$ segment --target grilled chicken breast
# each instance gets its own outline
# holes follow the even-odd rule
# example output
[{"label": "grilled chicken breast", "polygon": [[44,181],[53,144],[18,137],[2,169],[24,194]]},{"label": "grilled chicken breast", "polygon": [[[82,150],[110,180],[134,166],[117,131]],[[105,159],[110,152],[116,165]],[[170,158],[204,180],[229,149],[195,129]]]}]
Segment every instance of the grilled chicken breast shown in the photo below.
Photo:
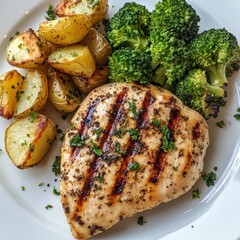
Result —
[{"label": "grilled chicken breast", "polygon": [[153,208],[159,204],[176,198],[191,189],[201,174],[203,167],[203,161],[209,142],[208,127],[203,117],[183,104],[177,97],[165,90],[152,86],[140,86],[135,84],[117,83],[112,83],[101,86],[90,93],[83,102],[73,118],[72,123],[66,134],[62,149],[61,172],[61,198],[63,207],[73,235],[77,239],[86,239],[109,228],[123,218],[129,217],[138,212]]}]

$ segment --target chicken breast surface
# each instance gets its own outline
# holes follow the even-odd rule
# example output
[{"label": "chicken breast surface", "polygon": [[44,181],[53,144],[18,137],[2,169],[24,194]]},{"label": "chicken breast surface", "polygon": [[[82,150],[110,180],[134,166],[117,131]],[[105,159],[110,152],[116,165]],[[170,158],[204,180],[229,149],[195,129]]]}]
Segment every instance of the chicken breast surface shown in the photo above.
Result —
[{"label": "chicken breast surface", "polygon": [[64,210],[73,235],[77,239],[86,239],[107,229],[122,219],[176,198],[191,189],[200,176],[203,168],[203,161],[209,142],[208,125],[201,115],[187,107],[175,96],[168,91],[152,86],[141,86],[133,84],[119,83],[112,83],[101,86],[90,93],[82,103],[72,120],[72,124],[67,131],[62,149],[61,172],[61,199]]}]

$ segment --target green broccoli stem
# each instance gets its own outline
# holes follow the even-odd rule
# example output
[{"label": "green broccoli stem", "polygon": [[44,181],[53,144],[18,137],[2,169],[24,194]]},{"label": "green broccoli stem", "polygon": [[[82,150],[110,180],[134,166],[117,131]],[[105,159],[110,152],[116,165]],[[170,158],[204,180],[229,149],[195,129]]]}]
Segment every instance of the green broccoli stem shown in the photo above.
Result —
[{"label": "green broccoli stem", "polygon": [[227,64],[220,64],[218,65],[209,67],[206,69],[209,80],[211,85],[220,87],[225,86],[229,83],[228,82],[226,75],[226,68]]},{"label": "green broccoli stem", "polygon": [[155,72],[152,79],[153,82],[161,85],[162,86],[166,83],[167,79],[165,69],[162,67],[158,67]]},{"label": "green broccoli stem", "polygon": [[213,95],[216,96],[221,97],[225,97],[225,92],[222,88],[218,86],[214,86],[209,84],[208,83],[206,87],[208,92],[208,93]]}]

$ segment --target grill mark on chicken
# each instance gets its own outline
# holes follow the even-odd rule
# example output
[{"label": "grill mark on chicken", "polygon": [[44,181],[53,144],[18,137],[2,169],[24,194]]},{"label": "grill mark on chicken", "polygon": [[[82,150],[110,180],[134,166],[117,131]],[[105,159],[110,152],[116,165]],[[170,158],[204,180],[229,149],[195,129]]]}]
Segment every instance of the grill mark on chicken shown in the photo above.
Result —
[{"label": "grill mark on chicken", "polygon": [[[116,104],[112,106],[112,110],[113,114],[110,115],[110,118],[107,125],[103,135],[99,144],[99,148],[103,149],[103,152],[105,152],[109,149],[110,145],[110,140],[115,131],[116,125],[120,118],[123,111],[123,106],[126,100],[127,94],[127,88],[123,88],[123,89],[119,94],[116,101]],[[81,195],[78,200],[78,207],[81,207],[86,200],[90,193],[93,185],[94,180],[98,170],[100,160],[102,160],[102,157],[97,157],[99,156],[95,155],[93,160],[91,164],[90,163],[91,168],[88,171],[88,175],[84,183],[84,184]],[[76,219],[76,216],[73,217]]]},{"label": "grill mark on chicken", "polygon": [[[86,115],[82,122],[82,126],[78,131],[80,135],[86,137],[86,134],[92,123],[93,115],[95,111],[100,100],[98,97],[97,99],[95,99],[86,112],[88,113]],[[76,159],[79,154],[80,150],[80,148],[78,147],[73,147],[71,154],[70,162],[73,163]]]},{"label": "grill mark on chicken", "polygon": [[[155,162],[153,164],[153,171],[150,176],[149,181],[150,182],[154,184],[156,184],[158,183],[162,173],[163,172],[166,165],[166,162],[169,152],[170,151],[166,152],[165,151],[161,149],[159,150],[158,150]],[[168,124],[168,127],[171,132],[172,137],[174,143],[174,135],[173,133],[175,132],[181,118],[180,109],[175,106],[170,112],[170,116]],[[158,147],[161,148],[161,147],[162,146]]]},{"label": "grill mark on chicken", "polygon": [[[149,121],[148,116],[148,109],[152,104],[155,100],[155,98],[148,92],[147,92],[142,104],[142,109],[143,109],[142,113],[137,122],[137,128],[140,132],[140,134],[137,141],[136,142],[131,139],[129,141],[126,156],[123,161],[122,165],[117,173],[115,183],[112,191],[112,195],[116,197],[116,195],[121,194],[125,185],[129,166],[131,165],[135,155],[137,153],[137,149],[140,144],[141,134],[141,130],[145,128]],[[111,201],[114,201],[114,197],[112,197]]]}]

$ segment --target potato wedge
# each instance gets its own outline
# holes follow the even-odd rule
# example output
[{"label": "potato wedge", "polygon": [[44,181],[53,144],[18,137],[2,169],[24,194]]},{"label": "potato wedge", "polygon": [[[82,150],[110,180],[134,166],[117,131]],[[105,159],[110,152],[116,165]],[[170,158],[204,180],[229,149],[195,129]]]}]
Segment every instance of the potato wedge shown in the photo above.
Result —
[{"label": "potato wedge", "polygon": [[23,83],[21,91],[17,96],[17,101],[16,108],[14,113],[14,117],[20,117],[28,115],[30,111],[38,112],[45,104],[47,100],[48,96],[48,84],[47,79],[45,74],[39,70],[33,70],[33,69],[28,71],[24,80]]},{"label": "potato wedge", "polygon": [[46,58],[46,57],[43,50],[41,46],[41,42],[39,38],[36,34],[32,29],[29,29],[29,30],[25,32],[18,35],[10,41],[9,46],[8,44],[6,55],[8,63],[16,67],[28,69],[31,68],[35,68],[38,66],[43,64]]},{"label": "potato wedge", "polygon": [[62,45],[64,46],[74,44],[79,42],[86,37],[92,25],[91,19],[86,15],[76,15],[74,16],[70,16],[59,18],[55,20],[48,21],[40,23],[39,28],[39,34],[40,36],[48,41],[52,42],[53,44]]},{"label": "potato wedge", "polygon": [[86,46],[88,46],[89,49],[93,55],[95,59],[97,67],[98,66],[106,66],[108,63],[108,58],[111,53],[111,47],[109,43],[102,33],[96,29],[95,28],[91,28],[91,29],[86,37],[81,43],[82,44]]},{"label": "potato wedge", "polygon": [[101,21],[106,15],[108,11],[108,0],[90,0],[92,1],[86,0],[77,1],[75,0],[61,0],[57,5],[55,9],[55,13],[60,17],[65,16],[69,16],[79,14],[85,14],[91,17],[91,18],[93,25],[94,25]]},{"label": "potato wedge", "polygon": [[36,31],[36,33],[39,38],[41,42],[40,43],[46,57],[47,56],[49,55],[59,47],[58,45],[52,43],[39,35],[39,31]]},{"label": "potato wedge", "polygon": [[49,118],[45,116],[32,112],[31,115],[18,119],[11,123],[9,127],[5,130],[5,148],[10,158],[16,167],[23,169],[33,166],[39,163],[43,158],[46,154],[50,148],[52,143],[55,138],[56,134],[56,124]]},{"label": "potato wedge", "polygon": [[3,118],[9,119],[13,117],[15,109],[17,103],[17,99],[16,97],[19,93],[21,90],[23,79],[22,75],[15,70],[12,70],[0,76],[0,116],[5,117]]},{"label": "potato wedge", "polygon": [[79,93],[70,76],[59,72],[52,68],[50,68],[48,72],[49,86],[49,98],[51,102],[59,111],[67,113],[70,113],[76,110],[79,106],[81,102],[81,98]]},{"label": "potato wedge", "polygon": [[76,76],[84,76],[88,78],[92,75],[95,70],[95,61],[88,47],[78,44],[74,45],[73,45],[61,48],[58,49],[49,55],[47,61],[51,66],[55,68],[61,72]]},{"label": "potato wedge", "polygon": [[106,66],[102,68],[97,68],[94,73],[90,78],[78,77],[72,77],[72,79],[75,84],[81,93],[86,94],[87,94],[94,89],[108,82],[109,68]]}]

